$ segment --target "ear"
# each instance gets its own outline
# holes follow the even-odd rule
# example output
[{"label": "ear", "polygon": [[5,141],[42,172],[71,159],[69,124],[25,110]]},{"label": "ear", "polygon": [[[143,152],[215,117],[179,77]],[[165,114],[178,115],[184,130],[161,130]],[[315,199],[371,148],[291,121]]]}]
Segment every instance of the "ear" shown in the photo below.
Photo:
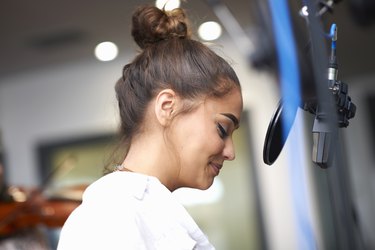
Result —
[{"label": "ear", "polygon": [[178,97],[174,90],[168,89],[162,89],[164,90],[160,91],[156,97],[155,102],[155,114],[157,119],[162,126],[167,126],[171,120],[173,116],[173,111],[175,111],[177,107]]}]

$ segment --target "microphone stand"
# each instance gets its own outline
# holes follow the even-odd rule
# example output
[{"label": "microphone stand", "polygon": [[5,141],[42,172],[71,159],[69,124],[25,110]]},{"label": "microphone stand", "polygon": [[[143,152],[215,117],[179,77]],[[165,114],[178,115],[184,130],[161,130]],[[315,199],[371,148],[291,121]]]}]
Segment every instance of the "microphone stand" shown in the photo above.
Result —
[{"label": "microphone stand", "polygon": [[[348,95],[348,90],[347,85],[337,79],[338,70],[336,56],[337,27],[333,25],[330,32],[331,42],[331,53],[328,63],[326,59],[324,44],[320,39],[322,32],[316,15],[308,15],[309,32],[313,52],[312,55],[313,68],[316,82],[318,102],[316,109],[316,115],[313,130],[314,143],[313,150],[313,161],[322,168],[328,168],[325,176],[328,187],[322,191],[328,192],[319,196],[328,195],[328,200],[322,201],[327,203],[319,205],[323,207],[328,205],[330,208],[326,208],[321,213],[329,214],[327,218],[332,219],[334,232],[334,239],[329,238],[326,243],[334,245],[338,249],[362,249],[364,248],[352,198],[348,170],[342,152],[343,146],[340,142],[338,127],[345,127],[349,124],[348,119],[354,117],[356,108]],[[315,10],[314,1],[306,1],[308,9],[310,13],[317,13]],[[326,65],[328,65],[328,88],[332,93],[327,92],[327,80],[324,75]],[[323,227],[323,237],[327,237],[327,232]]]}]

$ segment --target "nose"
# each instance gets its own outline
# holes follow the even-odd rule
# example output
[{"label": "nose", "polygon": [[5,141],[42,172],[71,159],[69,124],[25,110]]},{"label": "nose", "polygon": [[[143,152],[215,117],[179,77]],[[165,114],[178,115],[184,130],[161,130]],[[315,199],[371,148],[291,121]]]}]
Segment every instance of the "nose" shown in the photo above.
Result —
[{"label": "nose", "polygon": [[227,139],[225,146],[223,150],[223,155],[225,159],[226,160],[227,160],[231,161],[235,159],[235,151],[234,144],[232,140],[233,139],[229,139],[228,141]]}]

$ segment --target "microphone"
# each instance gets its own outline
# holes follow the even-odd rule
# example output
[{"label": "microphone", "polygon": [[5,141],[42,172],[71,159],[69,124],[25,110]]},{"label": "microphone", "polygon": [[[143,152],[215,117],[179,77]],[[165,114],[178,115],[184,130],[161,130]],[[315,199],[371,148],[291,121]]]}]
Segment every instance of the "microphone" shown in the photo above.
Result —
[{"label": "microphone", "polygon": [[331,154],[332,144],[332,132],[330,128],[330,125],[327,118],[327,114],[322,111],[318,111],[315,118],[312,132],[313,138],[312,161],[322,168],[326,169],[330,165],[332,158]]},{"label": "microphone", "polygon": [[[349,126],[349,120],[355,116],[356,106],[351,100],[350,96],[348,96],[348,88],[347,84],[337,80],[338,68],[336,53],[337,29],[336,24],[332,24],[330,33],[331,41],[331,50],[328,68],[328,74],[329,90],[331,90],[334,98],[337,112],[337,125],[341,128]],[[332,152],[334,137],[335,134],[332,134],[331,128],[336,125],[336,123],[329,124],[329,120],[324,108],[320,107],[317,107],[316,115],[313,127],[313,142],[312,161],[322,168],[328,168],[333,158],[333,152]]]},{"label": "microphone", "polygon": [[[328,168],[332,159],[331,154],[332,141],[332,137],[331,130],[328,118],[326,112],[317,106],[316,111],[316,116],[314,122],[312,133],[313,137],[312,161],[322,168]],[[337,29],[336,24],[332,24],[330,32],[331,40],[331,52],[329,60],[328,73],[328,81],[333,83],[337,80],[338,68],[336,53]]]},{"label": "microphone", "polygon": [[[328,88],[331,92],[335,103],[335,110],[337,113],[337,119],[333,122],[331,116],[326,112],[329,110],[327,105],[330,105],[330,99],[318,104],[314,101],[304,100],[303,106],[303,110],[308,111],[316,116],[315,117],[312,132],[313,141],[312,156],[312,161],[322,168],[325,169],[329,167],[333,158],[333,148],[336,136],[337,138],[336,129],[332,131],[334,126],[345,127],[349,126],[349,120],[355,116],[356,106],[352,101],[348,93],[348,85],[338,80],[337,81],[338,67],[336,52],[337,32],[337,25],[333,24],[330,31],[331,45],[331,49],[328,66]],[[263,151],[263,162],[271,166],[279,155],[286,141],[294,121],[290,121],[288,125],[284,121],[283,103],[280,101],[276,110],[272,117],[266,134]],[[298,107],[294,107],[292,115],[295,117]]]}]

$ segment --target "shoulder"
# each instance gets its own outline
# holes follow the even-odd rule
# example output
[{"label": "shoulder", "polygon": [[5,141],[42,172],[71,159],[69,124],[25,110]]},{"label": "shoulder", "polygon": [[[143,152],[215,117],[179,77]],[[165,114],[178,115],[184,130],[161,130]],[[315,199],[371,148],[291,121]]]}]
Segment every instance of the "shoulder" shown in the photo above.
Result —
[{"label": "shoulder", "polygon": [[121,247],[132,249],[137,246],[142,246],[142,238],[138,230],[137,217],[138,210],[137,205],[138,201],[134,194],[134,189],[139,183],[139,178],[134,180],[134,176],[118,173],[113,173],[105,176],[92,183],[84,192],[82,200],[82,204],[73,211],[65,223],[60,234],[59,249],[121,249]]},{"label": "shoulder", "polygon": [[108,174],[102,177],[90,185],[85,191],[82,198],[83,203],[89,203],[93,202],[95,203],[104,201],[109,202],[114,202],[116,203],[124,201],[128,202],[128,201],[132,199],[136,199],[141,200],[144,196],[149,185],[150,179],[154,178],[144,175],[135,173],[127,172],[119,172],[121,171]]}]

